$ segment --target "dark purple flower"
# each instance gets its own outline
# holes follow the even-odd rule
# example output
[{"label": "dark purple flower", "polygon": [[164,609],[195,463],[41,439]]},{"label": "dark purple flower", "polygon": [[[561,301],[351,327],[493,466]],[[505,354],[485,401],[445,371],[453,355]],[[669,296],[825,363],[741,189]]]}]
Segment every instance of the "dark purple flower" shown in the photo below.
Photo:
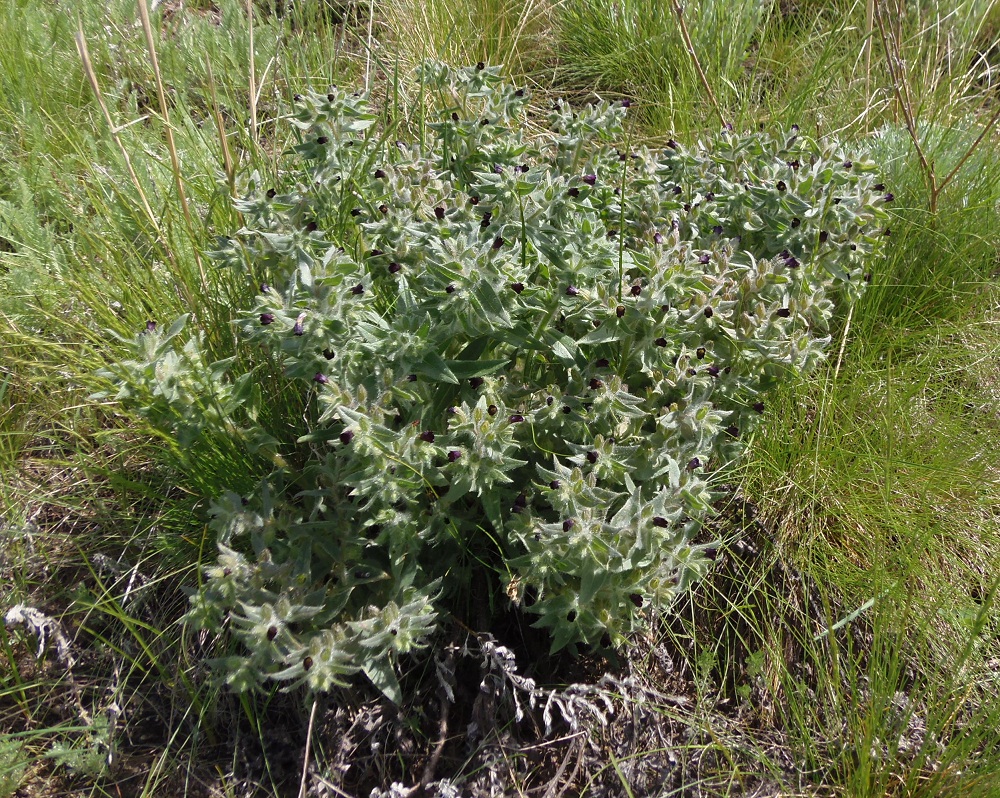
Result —
[{"label": "dark purple flower", "polygon": [[600,368],[607,368],[610,364],[608,358],[601,358],[594,362],[595,367]]},{"label": "dark purple flower", "polygon": [[863,278],[864,282],[869,283],[873,282],[872,281],[872,275],[870,272],[865,274]]},{"label": "dark purple flower", "polygon": [[435,440],[435,435],[433,431],[429,430],[425,430],[418,436],[421,441],[428,443],[433,443]]},{"label": "dark purple flower", "polygon": [[706,356],[706,351],[705,347],[699,347],[696,351],[696,356],[698,359],[702,359]]},{"label": "dark purple flower", "polygon": [[265,294],[269,292],[270,288],[269,284],[265,283],[261,283],[260,288],[260,292]]},{"label": "dark purple flower", "polygon": [[320,145],[324,145],[328,143],[329,139],[325,136],[320,136],[316,139],[316,143]]},{"label": "dark purple flower", "polygon": [[321,372],[317,372],[313,377],[313,381],[320,385],[324,385],[329,383],[329,379],[326,375]]},{"label": "dark purple flower", "polygon": [[629,108],[632,102],[628,99],[623,99],[621,102],[621,107],[625,108]]},{"label": "dark purple flower", "polygon": [[633,285],[630,289],[631,296],[636,297],[640,296],[642,292],[642,287],[639,285]]},{"label": "dark purple flower", "polygon": [[828,240],[829,236],[828,231],[822,230],[819,234],[819,239],[820,243],[824,243]]},{"label": "dark purple flower", "polygon": [[312,668],[313,664],[313,659],[309,656],[305,656],[302,662],[302,666],[304,671],[308,671]]},{"label": "dark purple flower", "polygon": [[675,140],[671,139],[669,139],[666,144],[667,147],[676,150],[678,149],[678,144]]},{"label": "dark purple flower", "polygon": [[261,313],[260,316],[260,324],[265,326],[272,324],[275,320],[275,316],[271,313]]},{"label": "dark purple flower", "polygon": [[306,224],[304,228],[305,232],[310,233],[314,232],[318,229],[318,225],[315,221],[311,221]]},{"label": "dark purple flower", "polygon": [[888,203],[893,201],[894,199],[894,194],[890,193],[886,193],[883,198],[884,202]]},{"label": "dark purple flower", "polygon": [[474,377],[469,380],[470,385],[473,389],[477,389],[482,386],[484,382],[483,378],[479,377]]},{"label": "dark purple flower", "polygon": [[779,180],[776,184],[776,187],[779,192],[783,192],[786,191],[787,187],[784,181]]},{"label": "dark purple flower", "polygon": [[481,118],[480,125],[483,126],[488,126],[490,122],[487,118],[483,118],[482,120]]},{"label": "dark purple flower", "polygon": [[687,470],[693,471],[701,467],[701,463],[700,458],[696,457],[690,460],[687,465]]},{"label": "dark purple flower", "polygon": [[852,161],[848,160],[847,160],[843,162],[843,167],[848,170],[852,169],[853,165]]},{"label": "dark purple flower", "polygon": [[569,196],[574,198],[578,197],[580,193],[579,189],[575,187],[571,187],[567,192]]},{"label": "dark purple flower", "polygon": [[554,397],[550,395],[546,397],[546,404],[547,406],[551,406],[554,402]]},{"label": "dark purple flower", "polygon": [[517,294],[521,294],[524,289],[524,284],[520,282],[516,282],[511,285],[512,290]]},{"label": "dark purple flower", "polygon": [[563,414],[569,414],[572,412],[572,408],[567,405],[563,405],[562,410]]},{"label": "dark purple flower", "polygon": [[569,296],[577,296],[579,293],[579,289],[573,285],[569,285],[566,289],[566,294]]},{"label": "dark purple flower", "polygon": [[566,617],[568,622],[572,623],[576,620],[577,616],[576,610],[570,610]]},{"label": "dark purple flower", "polygon": [[335,353],[331,348],[325,348],[322,353],[325,359],[330,360],[334,359]]},{"label": "dark purple flower", "polygon": [[711,364],[706,369],[709,375],[714,378],[718,377],[720,372],[720,368],[715,364]]},{"label": "dark purple flower", "polygon": [[690,377],[694,377],[697,373],[696,369],[692,368],[688,368],[685,373],[686,373],[686,376]]},{"label": "dark purple flower", "polygon": [[519,98],[524,96],[525,92],[524,88],[519,88],[521,89],[517,89],[514,93],[514,96]]},{"label": "dark purple flower", "polygon": [[359,283],[360,284],[355,285],[351,290],[352,295],[359,296],[364,293],[364,288],[363,284]]},{"label": "dark purple flower", "polygon": [[887,228],[883,231],[882,235],[886,237],[892,236],[891,235],[891,228]]},{"label": "dark purple flower", "polygon": [[296,321],[293,327],[293,335],[300,336],[304,335],[304,324],[300,321]]},{"label": "dark purple flower", "polygon": [[408,382],[416,382],[418,378],[416,374],[409,374],[406,378]]},{"label": "dark purple flower", "polygon": [[661,232],[656,232],[653,237],[654,243],[659,245],[663,243],[664,237]]},{"label": "dark purple flower", "polygon": [[699,258],[699,263],[703,265],[709,264],[711,260],[710,255],[704,252]]},{"label": "dark purple flower", "polygon": [[445,289],[446,293],[450,294],[455,292],[456,288],[454,284],[449,284]]},{"label": "dark purple flower", "polygon": [[525,417],[520,414],[513,414],[509,416],[509,423],[513,424],[525,422]]},{"label": "dark purple flower", "polygon": [[471,195],[469,198],[469,203],[474,206],[478,205],[480,201],[480,197],[475,195]]},{"label": "dark purple flower", "polygon": [[752,406],[753,410],[759,414],[763,414],[765,407],[764,401],[756,401]]},{"label": "dark purple flower", "polygon": [[488,414],[491,416],[496,416],[498,412],[498,407],[494,404],[490,404],[487,409]]},{"label": "dark purple flower", "polygon": [[570,531],[575,525],[575,521],[571,518],[568,518],[563,521],[562,526],[563,531],[566,532]]},{"label": "dark purple flower", "polygon": [[447,455],[449,462],[453,463],[460,459],[463,453],[459,450],[450,450]]},{"label": "dark purple flower", "polygon": [[668,343],[667,339],[664,337],[660,337],[655,340],[655,344],[659,347],[666,347]]},{"label": "dark purple flower", "polygon": [[384,215],[388,214],[389,207],[385,204],[380,204],[378,207],[379,212]]},{"label": "dark purple flower", "polygon": [[375,170],[374,175],[375,179],[382,179],[386,177],[386,172],[380,168]]},{"label": "dark purple flower", "polygon": [[154,320],[147,320],[145,327],[146,333],[152,333],[156,331],[157,327],[157,322]]},{"label": "dark purple flower", "polygon": [[784,260],[784,265],[787,267],[792,269],[797,268],[801,265],[799,261],[792,255]]},{"label": "dark purple flower", "polygon": [[593,390],[597,390],[603,387],[604,385],[603,381],[597,378],[592,378],[589,382],[589,387]]},{"label": "dark purple flower", "polygon": [[682,189],[679,185],[675,185],[672,190],[672,193],[676,195],[680,195],[682,193]]},{"label": "dark purple flower", "polygon": [[357,208],[353,208],[350,212],[351,216],[353,217],[357,217],[361,215],[362,213],[361,209]]},{"label": "dark purple flower", "polygon": [[789,167],[794,170],[797,170],[801,165],[799,160],[796,159],[791,161],[786,162]]},{"label": "dark purple flower", "polygon": [[583,182],[591,186],[595,185],[597,178],[595,174],[587,174],[582,177]]},{"label": "dark purple flower", "polygon": [[629,598],[636,608],[641,608],[644,602],[643,598],[640,594],[636,593],[631,593]]},{"label": "dark purple flower", "polygon": [[269,188],[266,193],[266,197],[269,199],[273,199],[276,195],[276,190],[273,188]]},{"label": "dark purple flower", "polygon": [[738,438],[740,433],[739,429],[736,425],[731,425],[725,429],[727,434],[734,438]]},{"label": "dark purple flower", "polygon": [[550,489],[554,490],[558,490],[561,486],[561,482],[557,479],[556,480],[552,480],[549,484]]},{"label": "dark purple flower", "polygon": [[587,461],[591,464],[596,464],[600,456],[599,452],[595,450],[591,450],[587,452],[586,457]]},{"label": "dark purple flower", "polygon": [[779,308],[776,312],[777,317],[786,318],[790,317],[791,313],[790,308]]},{"label": "dark purple flower", "polygon": [[492,246],[493,249],[496,250],[500,249],[504,244],[505,242],[503,237],[498,235],[494,240]]},{"label": "dark purple flower", "polygon": [[494,164],[493,169],[493,173],[498,174],[498,175],[503,173],[503,166],[500,164]]},{"label": "dark purple flower", "polygon": [[873,186],[873,190],[877,192],[881,192],[885,191],[886,187],[884,183],[878,183]]},{"label": "dark purple flower", "polygon": [[661,528],[668,528],[670,524],[667,518],[659,516],[655,516],[652,520],[654,527]]},{"label": "dark purple flower", "polygon": [[344,445],[350,444],[354,437],[355,433],[351,430],[345,430],[340,433],[339,438],[340,442]]},{"label": "dark purple flower", "polygon": [[388,266],[388,270],[390,274],[395,274],[400,271],[402,267],[400,263],[396,262],[390,262]]},{"label": "dark purple flower", "polygon": [[791,221],[790,225],[792,229],[798,228],[800,226],[801,222],[799,218],[798,217],[794,217]]},{"label": "dark purple flower", "polygon": [[720,225],[715,225],[713,228],[713,233],[716,235],[720,235],[720,237],[723,233],[723,227]]},{"label": "dark purple flower", "polygon": [[709,306],[704,309],[703,313],[706,318],[711,318],[714,314],[713,307]]},{"label": "dark purple flower", "polygon": [[476,69],[477,71],[481,71],[485,69],[485,65],[484,62],[480,61],[476,64]]},{"label": "dark purple flower", "polygon": [[439,220],[444,220],[446,211],[444,207],[438,206],[434,210],[435,217]]},{"label": "dark purple flower", "polygon": [[618,305],[616,308],[616,316],[621,319],[625,314],[626,310],[623,305]]},{"label": "dark purple flower", "polygon": [[692,207],[690,203],[685,203],[683,206],[683,210],[686,212],[690,212],[691,208]]}]

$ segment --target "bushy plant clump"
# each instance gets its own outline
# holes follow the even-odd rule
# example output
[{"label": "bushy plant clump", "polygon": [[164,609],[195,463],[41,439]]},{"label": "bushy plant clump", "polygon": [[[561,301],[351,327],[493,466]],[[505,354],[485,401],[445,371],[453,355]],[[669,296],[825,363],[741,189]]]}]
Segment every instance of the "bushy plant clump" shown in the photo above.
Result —
[{"label": "bushy plant clump", "polygon": [[[496,69],[427,63],[419,79],[436,104],[421,143],[391,141],[363,96],[342,91],[299,96],[292,119],[302,142],[285,155],[282,185],[268,186],[255,176],[238,207],[246,224],[215,253],[220,262],[265,280],[254,306],[235,322],[262,365],[275,360],[309,401],[298,441],[272,442],[257,421],[259,406],[278,386],[252,388],[257,372],[232,376],[230,363],[205,364],[194,338],[179,348],[177,324],[167,335],[153,328],[138,337],[138,357],[107,372],[160,424],[185,436],[221,424],[274,451],[275,466],[252,496],[219,496],[211,508],[220,555],[192,600],[190,618],[207,627],[229,629],[246,651],[225,661],[231,683],[243,689],[268,678],[325,690],[360,670],[398,701],[395,658],[419,645],[449,613],[475,626],[514,601],[551,632],[552,648],[618,645],[651,608],[664,608],[708,567],[705,546],[694,541],[711,503],[710,474],[734,460],[766,406],[763,392],[775,382],[814,367],[822,359],[835,306],[854,302],[865,286],[864,264],[883,236],[889,195],[873,175],[874,169],[794,130],[782,138],[728,131],[690,148],[670,140],[663,149],[627,146],[624,103],[530,109],[526,91],[502,85]],[[542,118],[547,130],[529,136],[525,126]]]}]

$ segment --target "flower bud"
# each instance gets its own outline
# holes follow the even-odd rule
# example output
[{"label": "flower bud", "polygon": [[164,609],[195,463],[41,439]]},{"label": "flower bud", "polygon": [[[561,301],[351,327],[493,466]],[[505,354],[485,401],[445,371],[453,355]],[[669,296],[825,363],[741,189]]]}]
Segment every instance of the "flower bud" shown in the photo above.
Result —
[{"label": "flower bud", "polygon": [[259,320],[261,325],[268,325],[272,324],[275,320],[274,314],[265,312],[265,313],[260,314]]},{"label": "flower bud", "polygon": [[324,385],[329,383],[329,379],[326,375],[321,372],[317,372],[313,377],[313,381],[320,385]]}]

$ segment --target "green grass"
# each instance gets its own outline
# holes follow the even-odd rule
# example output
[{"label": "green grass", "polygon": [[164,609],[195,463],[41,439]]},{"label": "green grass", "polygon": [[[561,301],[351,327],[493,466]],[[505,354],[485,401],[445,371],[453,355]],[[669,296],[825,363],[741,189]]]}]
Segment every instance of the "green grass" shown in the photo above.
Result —
[{"label": "green grass", "polygon": [[[221,790],[235,790],[227,728],[261,738],[270,718],[265,699],[228,700],[207,678],[203,659],[226,654],[224,640],[190,640],[174,622],[184,609],[175,587],[195,584],[197,561],[210,557],[200,502],[222,488],[251,482],[262,464],[222,435],[185,452],[155,433],[143,418],[86,398],[102,387],[94,371],[123,350],[117,338],[190,312],[212,359],[238,355],[227,309],[249,307],[257,277],[215,270],[199,255],[241,223],[228,200],[254,173],[278,183],[277,155],[288,143],[277,120],[298,90],[369,81],[377,96],[397,97],[407,69],[427,56],[499,63],[542,95],[604,93],[633,98],[638,136],[697,135],[718,125],[668,3],[487,0],[255,6],[253,70],[245,3],[163,4],[153,15],[158,57],[192,223],[181,209],[157,98],[156,79],[133,4],[83,1],[72,9],[0,0],[0,536],[1,608],[27,601],[59,619],[81,649],[101,653],[80,667],[85,701],[96,714],[114,699],[126,707],[113,733],[120,746],[126,726],[166,708],[150,769],[133,794],[198,794],[193,784],[213,777]],[[1000,339],[995,312],[1000,188],[995,131],[970,155],[931,211],[928,179],[890,83],[882,39],[864,3],[716,1],[689,6],[686,18],[698,58],[726,117],[739,127],[802,128],[835,136],[879,162],[895,199],[889,248],[872,270],[872,287],[834,338],[829,369],[767,397],[768,418],[733,478],[761,514],[761,560],[698,585],[682,613],[654,642],[671,648],[695,703],[672,720],[698,730],[680,758],[695,764],[710,749],[716,770],[703,776],[705,794],[732,794],[755,772],[805,794],[932,796],[997,794],[999,708],[995,672],[998,469]],[[921,147],[939,181],[960,163],[994,102],[983,67],[995,54],[1000,15],[995,2],[942,0],[888,18],[888,44],[899,42]],[[110,732],[54,709],[69,693],[49,651],[36,663],[33,642],[19,630],[0,628],[0,797],[32,783],[114,796],[116,773],[101,772]],[[751,707],[757,722],[802,767],[792,777],[769,745],[722,722],[723,700]],[[595,781],[630,792],[630,763],[653,749],[613,750]],[[77,14],[120,147],[109,129],[74,44]],[[271,423],[277,437],[289,437],[301,410],[293,397],[275,396]],[[160,607],[132,597],[132,567],[151,581],[146,595],[173,597]],[[115,575],[94,563],[97,552],[129,564]],[[641,672],[656,681],[652,658]]]}]

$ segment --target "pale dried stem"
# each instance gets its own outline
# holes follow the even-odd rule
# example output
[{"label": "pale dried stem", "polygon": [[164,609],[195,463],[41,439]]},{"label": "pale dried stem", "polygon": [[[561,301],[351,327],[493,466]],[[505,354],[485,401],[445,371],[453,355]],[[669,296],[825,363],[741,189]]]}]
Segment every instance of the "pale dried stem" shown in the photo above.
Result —
[{"label": "pale dried stem", "polygon": [[76,44],[86,75],[100,107],[112,137],[122,156],[131,180],[139,196],[144,211],[157,236],[163,239],[163,234],[157,219],[151,208],[143,188],[132,164],[130,156],[119,135],[119,129],[114,123],[100,88],[90,56],[82,26],[82,22],[78,17],[78,29],[75,35]]},{"label": "pale dried stem", "polygon": [[728,123],[701,65],[686,25],[679,0],[670,0],[683,39],[689,55],[701,82],[716,112],[723,127],[728,127]]},{"label": "pale dried stem", "polygon": [[[166,98],[166,94],[159,65],[148,7],[146,0],[138,0],[138,7],[157,90],[161,116],[163,120],[167,146],[171,161],[171,167],[178,197],[192,243],[196,242],[196,237],[184,186]],[[203,264],[196,245],[192,248],[203,290],[207,290],[208,284]]]},{"label": "pale dried stem", "polygon": [[932,210],[935,204],[936,190],[934,171],[924,154],[916,128],[911,101],[905,78],[897,68],[902,60],[898,45],[898,41],[893,38],[892,45],[884,23],[881,5],[876,2],[875,11],[875,17],[886,56],[886,61],[892,83],[892,88],[904,117],[908,132],[915,146],[922,169],[930,185]]},{"label": "pale dried stem", "polygon": [[217,96],[216,87],[210,57],[206,61],[208,82],[212,104],[213,116],[222,151],[224,168],[231,197],[236,197],[235,184],[235,171]]},{"label": "pale dried stem", "polygon": [[310,760],[311,748],[311,744],[314,728],[318,701],[314,697],[310,713],[302,769],[298,798],[306,798],[308,783],[308,769]]},{"label": "pale dried stem", "polygon": [[251,122],[251,138],[256,144],[258,135],[257,112],[257,93],[255,61],[255,44],[252,0],[247,0],[246,4],[247,8],[249,45],[249,95]]}]

